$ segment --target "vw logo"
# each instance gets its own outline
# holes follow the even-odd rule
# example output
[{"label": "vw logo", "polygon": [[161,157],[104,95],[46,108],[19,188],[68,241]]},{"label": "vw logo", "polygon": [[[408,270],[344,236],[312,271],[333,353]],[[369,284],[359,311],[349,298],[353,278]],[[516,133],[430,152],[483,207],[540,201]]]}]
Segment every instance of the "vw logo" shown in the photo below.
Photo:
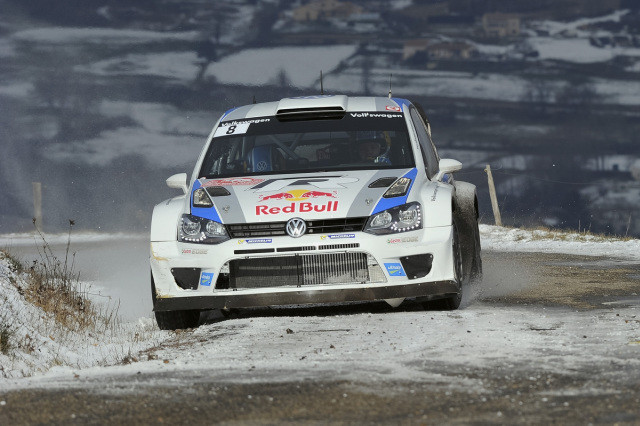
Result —
[{"label": "vw logo", "polygon": [[306,233],[306,225],[305,221],[299,218],[293,218],[288,221],[286,225],[286,231],[288,235],[294,238],[300,237]]}]

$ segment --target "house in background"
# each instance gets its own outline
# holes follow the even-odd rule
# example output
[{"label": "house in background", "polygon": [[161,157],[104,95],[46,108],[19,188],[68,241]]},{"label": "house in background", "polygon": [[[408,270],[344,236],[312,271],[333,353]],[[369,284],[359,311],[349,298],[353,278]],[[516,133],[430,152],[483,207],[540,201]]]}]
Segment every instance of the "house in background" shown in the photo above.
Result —
[{"label": "house in background", "polygon": [[427,60],[468,59],[477,54],[476,47],[468,43],[460,41],[445,41],[424,38],[426,39],[414,39],[405,41],[403,48],[403,61],[414,57],[414,62],[419,62]]},{"label": "house in background", "polygon": [[469,59],[477,53],[477,49],[473,46],[467,43],[458,41],[447,41],[445,42],[440,42],[429,45],[426,49],[429,59],[439,60],[440,59]]},{"label": "house in background", "polygon": [[403,47],[403,54],[402,59],[405,60],[414,56],[417,52],[425,51],[429,44],[434,42],[429,39],[411,39],[413,40],[408,40],[404,42]]},{"label": "house in background", "polygon": [[486,35],[490,37],[497,37],[501,38],[505,37],[516,36],[520,34],[520,28],[521,20],[519,15],[502,13],[487,13],[483,15],[482,20],[483,29]]},{"label": "house in background", "polygon": [[298,22],[311,21],[333,18],[346,19],[355,14],[360,14],[364,12],[364,9],[360,6],[349,2],[334,0],[316,0],[296,8],[293,10],[292,15],[293,20]]}]

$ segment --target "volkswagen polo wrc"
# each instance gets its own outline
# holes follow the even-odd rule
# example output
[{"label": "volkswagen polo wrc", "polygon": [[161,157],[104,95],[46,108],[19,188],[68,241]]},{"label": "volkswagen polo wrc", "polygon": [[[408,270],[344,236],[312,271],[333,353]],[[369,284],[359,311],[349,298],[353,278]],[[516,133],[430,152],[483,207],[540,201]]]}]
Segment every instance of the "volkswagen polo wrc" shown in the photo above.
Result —
[{"label": "volkswagen polo wrc", "polygon": [[151,230],[151,285],[155,316],[161,329],[197,327],[201,310],[383,300],[396,307],[406,299],[416,299],[439,309],[457,309],[466,283],[482,274],[476,190],[473,185],[453,180],[453,174],[463,166],[457,160],[439,159],[423,109],[405,99],[378,97],[314,96],[244,106],[227,111],[216,123],[196,163],[190,181],[183,172],[167,179],[169,187],[181,189],[185,194],[158,204],[153,211]]}]

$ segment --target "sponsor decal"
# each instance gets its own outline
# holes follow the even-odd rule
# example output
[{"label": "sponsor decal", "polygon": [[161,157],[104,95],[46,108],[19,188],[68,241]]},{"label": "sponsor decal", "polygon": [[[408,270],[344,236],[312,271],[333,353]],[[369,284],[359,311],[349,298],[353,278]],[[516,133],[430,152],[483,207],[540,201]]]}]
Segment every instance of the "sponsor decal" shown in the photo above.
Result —
[{"label": "sponsor decal", "polygon": [[272,207],[265,205],[256,205],[256,209],[255,211],[257,216],[264,215],[276,215],[281,213],[294,214],[292,213],[327,212],[333,212],[337,211],[338,205],[338,201],[330,201],[324,204],[313,204],[310,202],[300,202],[298,203],[294,202],[282,207]]},{"label": "sponsor decal", "polygon": [[255,185],[261,183],[266,179],[242,178],[228,178],[226,179],[218,179],[205,181],[202,183],[202,187],[223,186],[242,186]]},{"label": "sponsor decal", "polygon": [[200,276],[200,286],[211,286],[214,277],[214,273],[206,272],[202,272]]},{"label": "sponsor decal", "polygon": [[348,239],[355,238],[355,234],[336,234],[334,235],[322,235],[321,238],[323,240],[327,239],[327,238],[332,240],[335,239]]},{"label": "sponsor decal", "polygon": [[272,243],[272,239],[268,238],[263,238],[259,239],[252,239],[238,240],[238,244],[268,244]]},{"label": "sponsor decal", "polygon": [[390,244],[403,243],[416,242],[420,239],[416,236],[412,237],[392,238],[387,239],[387,243]]},{"label": "sponsor decal", "polygon": [[398,106],[386,106],[386,110],[389,111],[394,111],[401,112],[401,108]]},{"label": "sponsor decal", "polygon": [[259,192],[282,191],[285,187],[296,186],[311,186],[322,190],[346,188],[345,184],[351,184],[359,181],[360,179],[340,176],[324,176],[320,178],[315,178],[297,177],[277,179],[269,179],[250,188],[255,192]]},{"label": "sponsor decal", "polygon": [[403,118],[403,115],[399,114],[381,113],[372,113],[364,112],[362,113],[351,113],[350,115],[355,118]]},{"label": "sponsor decal", "polygon": [[434,190],[433,194],[431,198],[431,201],[434,202],[436,201],[436,199],[439,187],[437,185]]},{"label": "sponsor decal", "polygon": [[249,119],[237,120],[229,121],[221,123],[220,127],[227,127],[248,124],[262,123],[266,122],[270,122],[272,120],[269,118],[261,118],[259,119]]},{"label": "sponsor decal", "polygon": [[196,255],[205,254],[209,253],[207,249],[182,249],[182,254],[191,254]]},{"label": "sponsor decal", "polygon": [[278,193],[270,195],[261,195],[258,202],[263,202],[269,200],[303,201],[308,199],[325,198],[337,198],[337,194],[334,190],[331,194],[331,192],[327,192],[304,189],[298,189],[285,192]]},{"label": "sponsor decal", "polygon": [[246,133],[251,123],[245,122],[246,123],[235,124],[223,126],[219,126],[214,133],[214,137],[229,136],[235,135],[242,134]]},{"label": "sponsor decal", "polygon": [[386,268],[389,275],[392,276],[405,276],[406,278],[406,274],[401,264],[402,263],[384,263],[385,268]]}]

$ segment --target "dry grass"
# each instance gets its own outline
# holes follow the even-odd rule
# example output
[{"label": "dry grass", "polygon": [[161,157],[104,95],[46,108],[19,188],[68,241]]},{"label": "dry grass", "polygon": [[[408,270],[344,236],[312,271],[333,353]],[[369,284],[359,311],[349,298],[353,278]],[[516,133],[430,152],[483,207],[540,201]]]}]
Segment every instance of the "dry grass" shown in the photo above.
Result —
[{"label": "dry grass", "polygon": [[37,231],[42,244],[38,248],[40,259],[34,261],[28,268],[18,263],[17,270],[25,271],[27,275],[27,286],[23,289],[23,294],[28,301],[54,316],[56,323],[67,329],[75,331],[89,330],[99,332],[105,331],[113,325],[116,317],[116,309],[104,311],[89,299],[87,290],[83,288],[79,272],[75,271],[75,253],[70,253],[70,246],[71,232],[74,222],[69,220],[69,235],[63,260],[57,257],[41,232]]},{"label": "dry grass", "polygon": [[7,355],[9,354],[13,347],[14,332],[11,325],[7,320],[7,318],[0,317],[0,353]]},{"label": "dry grass", "polygon": [[572,230],[553,229],[548,227],[540,226],[529,228],[509,228],[528,232],[531,234],[516,236],[515,240],[522,240],[526,239],[532,241],[548,240],[559,241],[593,242],[629,241],[634,240],[634,237],[611,235],[600,233],[593,233],[588,230],[584,230],[579,232]]}]

